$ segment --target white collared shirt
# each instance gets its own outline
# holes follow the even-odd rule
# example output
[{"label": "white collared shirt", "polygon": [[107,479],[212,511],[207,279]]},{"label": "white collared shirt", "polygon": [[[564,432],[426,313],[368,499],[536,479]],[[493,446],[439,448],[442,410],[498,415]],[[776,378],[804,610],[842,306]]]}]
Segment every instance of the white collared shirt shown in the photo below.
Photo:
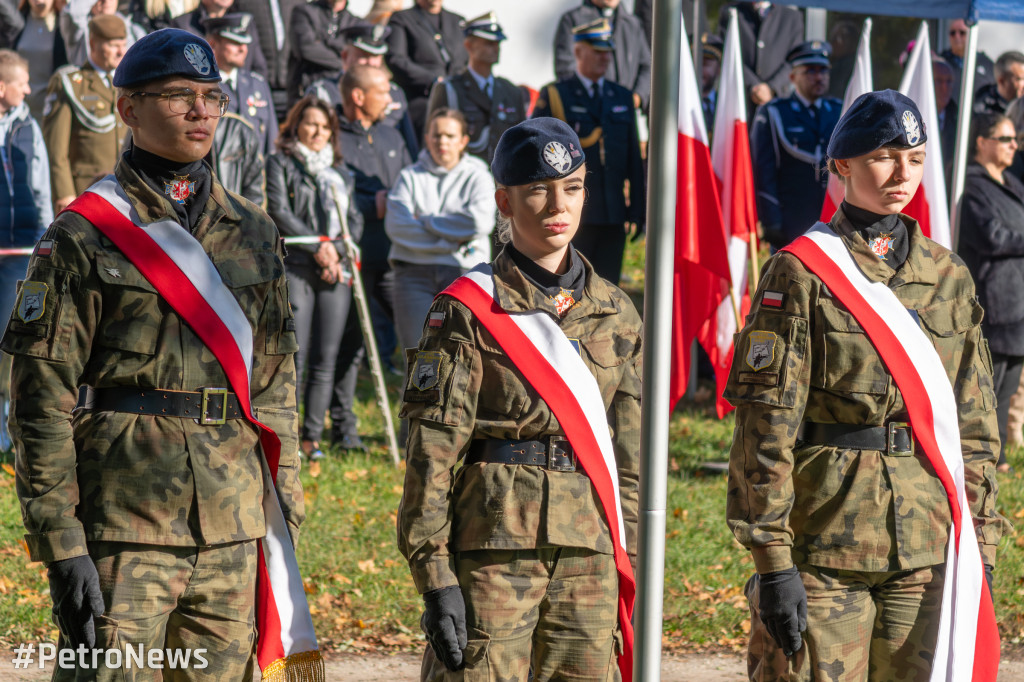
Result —
[{"label": "white collared shirt", "polygon": [[812,101],[807,99],[799,93],[799,91],[794,90],[794,94],[803,105],[809,109],[820,110],[821,102],[820,98]]},{"label": "white collared shirt", "polygon": [[493,96],[493,87],[494,79],[493,74],[486,77],[483,76],[474,71],[471,66],[466,68],[472,77],[481,91],[485,93],[489,98]]},{"label": "white collared shirt", "polygon": [[107,71],[97,66],[90,56],[88,60],[91,65],[100,77],[103,82],[107,87],[111,87],[110,72]]},{"label": "white collared shirt", "polygon": [[[576,73],[577,76],[583,84],[588,93],[592,96],[596,95],[600,95],[603,88],[604,79],[602,77],[596,81],[592,81],[584,76],[577,70]],[[595,85],[597,87],[597,91],[593,90]]]},{"label": "white collared shirt", "polygon": [[221,69],[220,71],[222,78],[222,82],[226,83],[231,88],[232,92],[237,93],[237,81],[238,69],[234,68],[229,71],[226,69]]}]

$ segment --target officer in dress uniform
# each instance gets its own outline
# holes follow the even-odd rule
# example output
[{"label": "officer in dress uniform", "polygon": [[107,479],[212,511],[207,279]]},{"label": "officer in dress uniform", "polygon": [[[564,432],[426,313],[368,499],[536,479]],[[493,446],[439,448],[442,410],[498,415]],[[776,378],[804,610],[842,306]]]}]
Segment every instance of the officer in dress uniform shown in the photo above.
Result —
[{"label": "officer in dress uniform", "polygon": [[223,79],[221,87],[231,99],[228,111],[251,124],[258,136],[260,155],[264,157],[273,151],[278,132],[278,123],[274,109],[270,87],[263,76],[243,66],[252,44],[251,26],[252,16],[246,13],[228,13],[221,17],[205,19],[203,23],[210,44],[214,51]]},{"label": "officer in dress uniform", "polygon": [[723,40],[715,34],[705,33],[701,37],[702,50],[701,75],[701,105],[707,133],[711,139],[717,107],[718,85],[722,58]]},{"label": "officer in dress uniform", "polygon": [[[338,79],[324,78],[314,81],[305,92],[306,96],[311,94],[334,105],[340,118],[343,114],[343,99],[341,95],[341,84],[344,74],[359,64],[378,68],[383,66],[388,47],[386,40],[390,32],[390,28],[384,25],[363,23],[345,29],[340,32],[344,39],[344,46],[341,52],[342,74]],[[385,114],[384,123],[398,130],[414,159],[418,153],[418,142],[409,112],[409,106],[404,93],[389,77],[389,89],[391,101]]]},{"label": "officer in dress uniform", "polygon": [[829,84],[831,48],[827,42],[809,41],[799,45],[786,56],[791,69],[789,78],[795,87],[790,97],[774,99],[757,110],[750,134],[754,181],[757,194],[757,210],[763,229],[763,237],[775,249],[779,249],[801,234],[818,219],[824,201],[829,173],[825,166],[825,151],[842,109],[841,101],[826,96]]},{"label": "officer in dress uniform", "polygon": [[111,81],[112,72],[118,66],[125,51],[126,30],[124,21],[116,16],[103,14],[89,21],[89,49],[87,62],[80,66],[69,65],[57,70],[49,82],[43,113],[42,130],[49,156],[52,191],[56,210],[60,211],[99,177],[112,171],[119,157],[128,130],[115,111],[115,93]]},{"label": "officer in dress uniform", "polygon": [[[727,521],[738,541],[750,550],[758,574],[747,584],[751,621],[748,669],[751,680],[913,682],[946,677],[945,671],[933,671],[944,583],[958,577],[945,569],[952,522],[951,502],[919,435],[930,428],[908,410],[929,395],[904,393],[893,377],[922,365],[895,367],[882,357],[880,340],[866,332],[865,313],[877,312],[884,324],[917,325],[924,337],[897,338],[908,358],[932,357],[941,367],[939,381],[948,382],[949,402],[938,417],[957,426],[969,513],[962,532],[976,535],[989,586],[1000,537],[1008,525],[997,510],[995,464],[999,448],[991,358],[981,327],[982,314],[970,273],[959,257],[924,236],[917,222],[900,212],[912,199],[922,180],[927,134],[916,104],[898,92],[887,90],[861,95],[840,120],[828,145],[829,170],[843,178],[846,198],[828,224],[820,226],[816,238],[829,245],[816,263],[850,260],[850,286],[889,290],[861,305],[846,287],[826,284],[808,255],[779,251],[765,265],[744,329],[736,337],[736,353],[724,395],[737,408],[729,474]],[[965,623],[973,638],[978,626]]]},{"label": "officer in dress uniform", "polygon": [[[203,679],[241,680],[253,677],[258,539],[269,533],[262,503],[265,494],[277,495],[293,543],[305,514],[298,470],[294,353],[297,348],[283,265],[284,251],[274,224],[263,210],[226,191],[204,162],[225,103],[214,55],[205,40],[180,29],[162,29],[139,40],[128,50],[113,79],[119,116],[131,127],[133,142],[100,190],[127,203],[124,212],[98,195],[92,199],[133,223],[177,222],[179,255],[212,264],[224,307],[216,311],[251,327],[251,371],[248,385],[254,417],[274,431],[282,442],[275,491],[265,489],[258,430],[246,420],[225,369],[198,335],[192,311],[174,312],[159,278],[153,280],[107,235],[113,223],[92,203],[82,202],[58,216],[38,245],[0,347],[13,356],[13,434],[17,455],[17,485],[31,558],[46,563],[60,648],[174,650],[183,655],[205,650],[206,666],[197,672]],[[101,669],[56,667],[54,680],[112,679]]]},{"label": "officer in dress uniform", "polygon": [[546,86],[539,97],[533,117],[552,116],[567,122],[578,135],[586,155],[588,200],[583,213],[584,228],[577,235],[574,245],[591,260],[597,273],[615,284],[619,281],[626,236],[642,230],[645,212],[645,179],[639,144],[635,111],[631,91],[604,78],[610,61],[613,44],[611,29],[605,18],[573,28],[577,68],[574,75]]},{"label": "officer in dress uniform", "polygon": [[469,56],[468,68],[434,85],[428,105],[428,114],[442,107],[459,110],[466,118],[470,139],[467,151],[490,165],[499,138],[503,132],[526,119],[523,98],[519,89],[508,80],[493,75],[492,70],[500,56],[500,44],[506,37],[493,11],[466,22],[463,30],[465,37],[464,45]]}]

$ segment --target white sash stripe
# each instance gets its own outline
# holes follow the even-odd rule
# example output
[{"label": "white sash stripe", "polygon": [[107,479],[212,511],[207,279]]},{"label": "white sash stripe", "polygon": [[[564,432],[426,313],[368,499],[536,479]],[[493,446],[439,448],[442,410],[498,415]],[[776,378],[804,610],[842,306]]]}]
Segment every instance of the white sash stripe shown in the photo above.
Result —
[{"label": "white sash stripe", "polygon": [[[622,511],[616,462],[605,408],[596,379],[561,329],[548,314],[540,311],[525,312],[508,315],[537,349],[550,363],[578,401],[599,446],[604,465],[612,482],[617,515],[618,535],[622,549],[626,549],[626,538]],[[481,264],[465,275],[493,299],[495,291],[492,267],[488,264]]]},{"label": "white sash stripe", "polygon": [[939,632],[931,676],[931,682],[971,680],[981,595],[985,584],[979,548],[965,488],[964,465],[955,397],[945,369],[931,342],[905,307],[885,283],[869,281],[860,270],[840,238],[824,223],[819,222],[805,235],[823,250],[872,308],[880,314],[901,342],[924,386],[932,406],[934,432],[942,458],[954,483],[962,514],[961,534],[958,551],[948,551]]}]

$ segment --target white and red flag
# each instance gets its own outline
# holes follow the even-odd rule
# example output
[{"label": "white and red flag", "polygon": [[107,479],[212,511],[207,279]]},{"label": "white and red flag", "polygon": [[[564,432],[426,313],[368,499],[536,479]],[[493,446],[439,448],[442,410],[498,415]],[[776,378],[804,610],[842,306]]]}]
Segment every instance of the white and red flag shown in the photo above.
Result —
[{"label": "white and red flag", "polygon": [[916,219],[925,235],[947,248],[952,248],[952,243],[944,175],[944,162],[939,137],[938,115],[934,90],[930,42],[927,22],[923,21],[898,90],[915,102],[922,116],[925,132],[932,137],[925,159],[924,174],[919,190],[902,212]]},{"label": "white and red flag", "polygon": [[[717,328],[717,311],[722,302],[729,300],[730,274],[725,234],[717,180],[712,166],[707,134],[692,60],[684,42],[680,49],[676,223],[673,289],[672,366],[670,384],[670,405],[674,406],[686,391],[690,370],[690,348],[695,337],[711,357],[717,368],[722,362],[718,357]],[[685,24],[680,35],[686,35]]]},{"label": "white and red flag", "polygon": [[[842,110],[844,114],[858,97],[873,90],[870,49],[870,38],[872,23],[871,18],[865,18],[860,39],[857,50],[854,68],[844,97]],[[845,196],[844,185],[835,176],[830,175],[821,217],[822,222],[829,222]]]},{"label": "white and red flag", "polygon": [[746,112],[746,99],[736,9],[729,9],[730,18],[725,40],[711,153],[712,164],[719,186],[723,225],[727,248],[731,287],[729,297],[719,305],[716,316],[715,354],[709,352],[715,369],[717,405],[719,418],[734,408],[721,397],[728,376],[733,354],[733,336],[738,330],[750,307],[748,264],[752,253],[756,253],[756,205]]}]

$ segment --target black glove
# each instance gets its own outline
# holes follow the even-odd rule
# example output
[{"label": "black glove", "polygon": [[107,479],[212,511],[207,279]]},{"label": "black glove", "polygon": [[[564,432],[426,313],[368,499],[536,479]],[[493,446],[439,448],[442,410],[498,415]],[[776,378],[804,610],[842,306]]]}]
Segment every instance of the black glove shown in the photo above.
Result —
[{"label": "black glove", "polygon": [[993,577],[993,573],[994,567],[988,564],[983,564],[984,568],[985,579],[987,583],[990,594],[990,597],[994,603]]},{"label": "black glove", "polygon": [[786,656],[791,656],[802,648],[802,639],[800,633],[807,629],[807,599],[805,590],[797,568],[793,567],[788,569],[759,575],[759,589],[760,617],[770,635],[783,650]]},{"label": "black glove", "polygon": [[423,594],[425,610],[421,618],[421,625],[436,656],[451,671],[460,670],[463,666],[463,652],[468,642],[465,601],[459,586],[450,586],[428,592]]},{"label": "black glove", "polygon": [[47,570],[54,615],[59,628],[71,647],[77,649],[81,643],[89,649],[95,648],[96,641],[94,619],[102,615],[105,609],[96,568],[91,558],[84,555],[54,562],[48,566]]}]

